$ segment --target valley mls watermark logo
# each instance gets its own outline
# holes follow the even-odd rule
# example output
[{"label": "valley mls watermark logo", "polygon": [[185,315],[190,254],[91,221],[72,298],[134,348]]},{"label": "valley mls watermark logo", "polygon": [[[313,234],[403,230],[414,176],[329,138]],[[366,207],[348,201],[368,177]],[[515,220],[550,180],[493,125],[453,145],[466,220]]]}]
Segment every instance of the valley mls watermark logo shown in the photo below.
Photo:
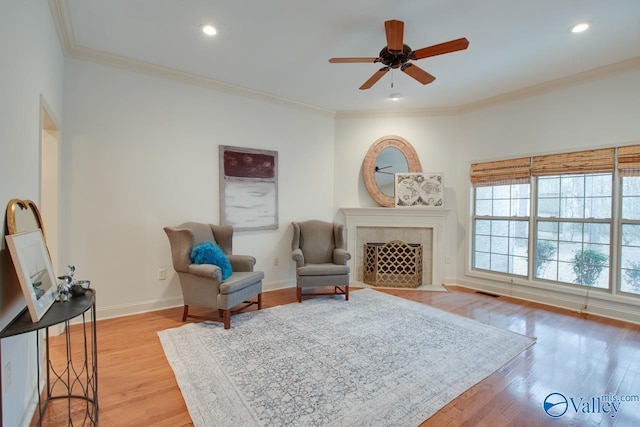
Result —
[{"label": "valley mls watermark logo", "polygon": [[543,403],[543,407],[546,413],[551,417],[556,418],[560,417],[565,414],[568,409],[568,401],[565,396],[560,393],[550,393],[545,399]]},{"label": "valley mls watermark logo", "polygon": [[543,408],[547,415],[553,418],[558,418],[564,415],[567,411],[572,412],[586,414],[600,414],[615,418],[624,402],[640,402],[640,395],[618,395],[612,394],[590,397],[591,398],[579,397],[567,397],[561,393],[555,392],[546,396],[543,402]]}]

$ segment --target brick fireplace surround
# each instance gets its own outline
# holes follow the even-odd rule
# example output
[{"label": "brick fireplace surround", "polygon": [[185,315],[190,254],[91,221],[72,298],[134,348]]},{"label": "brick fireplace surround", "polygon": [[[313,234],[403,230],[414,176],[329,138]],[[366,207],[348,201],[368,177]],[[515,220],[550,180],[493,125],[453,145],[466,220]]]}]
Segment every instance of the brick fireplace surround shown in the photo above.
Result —
[{"label": "brick fireplace surround", "polygon": [[352,255],[349,265],[351,269],[351,280],[363,282],[363,268],[364,244],[374,242],[385,243],[392,240],[399,240],[409,243],[419,243],[423,245],[423,285],[441,285],[444,268],[444,259],[443,228],[450,209],[436,208],[394,208],[372,207],[370,208],[341,208],[346,220],[346,239],[347,249]]}]

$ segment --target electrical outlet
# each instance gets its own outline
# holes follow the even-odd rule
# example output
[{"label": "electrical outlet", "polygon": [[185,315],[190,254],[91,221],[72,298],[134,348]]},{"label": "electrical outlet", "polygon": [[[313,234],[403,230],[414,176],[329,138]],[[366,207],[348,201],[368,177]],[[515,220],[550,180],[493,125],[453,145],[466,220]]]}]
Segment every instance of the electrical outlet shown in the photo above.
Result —
[{"label": "electrical outlet", "polygon": [[278,266],[279,264],[279,258],[277,257],[276,256],[273,260],[273,264],[274,266]]},{"label": "electrical outlet", "polygon": [[5,379],[6,389],[7,391],[11,388],[12,384],[12,371],[11,362],[8,362],[5,366],[4,381]]},{"label": "electrical outlet", "polygon": [[158,276],[157,274],[158,280],[166,280],[166,269],[159,269],[158,272]]}]

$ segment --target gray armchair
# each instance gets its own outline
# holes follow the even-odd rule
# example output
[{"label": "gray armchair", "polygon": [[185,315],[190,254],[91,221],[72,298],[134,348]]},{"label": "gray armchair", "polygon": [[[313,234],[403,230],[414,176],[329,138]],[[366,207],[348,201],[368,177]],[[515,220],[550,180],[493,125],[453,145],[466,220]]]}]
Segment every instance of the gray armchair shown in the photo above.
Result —
[{"label": "gray armchair", "polygon": [[[183,294],[184,301],[183,322],[189,317],[223,322],[225,330],[230,328],[230,316],[252,305],[257,304],[258,309],[262,309],[262,280],[265,274],[260,271],[252,271],[256,260],[252,256],[232,254],[232,247],[233,227],[188,222],[175,227],[165,227],[164,229],[169,239],[171,248],[173,265],[178,275]],[[209,241],[219,246],[227,256],[231,264],[233,272],[226,280],[222,280],[221,269],[217,266],[209,264],[193,264],[191,260],[191,252],[196,245]],[[190,305],[209,308],[218,310],[219,317],[208,317],[188,314]],[[240,308],[232,311],[233,307],[245,304]],[[256,297],[255,302],[248,299]]]},{"label": "gray armchair", "polygon": [[[346,302],[349,298],[349,275],[350,271],[347,262],[352,256],[345,250],[344,233],[344,225],[314,220],[302,222],[293,222],[292,258],[296,263],[297,301],[302,302],[303,295],[311,296],[344,294]],[[320,288],[329,286],[333,287],[333,292],[317,292],[303,293],[303,288]]]}]

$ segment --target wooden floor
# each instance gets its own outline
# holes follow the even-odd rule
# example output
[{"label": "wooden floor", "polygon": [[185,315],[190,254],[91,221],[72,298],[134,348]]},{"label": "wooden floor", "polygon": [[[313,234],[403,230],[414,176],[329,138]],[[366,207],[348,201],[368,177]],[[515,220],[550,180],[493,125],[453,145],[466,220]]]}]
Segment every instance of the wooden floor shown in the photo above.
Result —
[{"label": "wooden floor", "polygon": [[[423,303],[491,325],[537,338],[537,342],[499,370],[458,397],[420,425],[425,426],[600,426],[640,426],[640,401],[622,403],[616,416],[584,413],[585,403],[602,396],[640,395],[640,325],[575,314],[568,311],[520,301],[506,297],[495,297],[479,294],[462,288],[450,287],[450,292],[427,292],[411,290],[383,290],[388,293]],[[98,322],[99,374],[99,425],[103,427],[119,426],[159,426],[176,427],[193,425],[171,369],[165,357],[156,332],[181,325],[182,307]],[[577,414],[570,402],[568,413],[554,420],[543,411],[542,403],[546,396],[556,391],[578,403],[580,398],[584,398]],[[264,308],[295,302],[295,288],[264,293]],[[60,418],[60,413],[67,408],[51,406],[44,425],[67,425]],[[53,339],[52,354],[64,351],[64,338],[57,337]]]}]

